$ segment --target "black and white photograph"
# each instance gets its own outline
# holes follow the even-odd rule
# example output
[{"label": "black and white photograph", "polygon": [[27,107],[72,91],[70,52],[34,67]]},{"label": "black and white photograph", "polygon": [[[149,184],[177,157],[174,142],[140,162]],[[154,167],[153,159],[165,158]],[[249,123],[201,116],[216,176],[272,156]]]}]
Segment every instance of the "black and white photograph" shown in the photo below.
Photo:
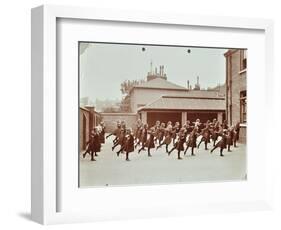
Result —
[{"label": "black and white photograph", "polygon": [[149,44],[135,44],[105,43],[90,41],[79,41],[79,48],[79,77],[79,132],[78,136],[79,146],[79,187],[147,185],[184,183],[238,181],[247,180],[247,142],[246,138],[247,128],[247,48],[239,48],[180,46]]}]

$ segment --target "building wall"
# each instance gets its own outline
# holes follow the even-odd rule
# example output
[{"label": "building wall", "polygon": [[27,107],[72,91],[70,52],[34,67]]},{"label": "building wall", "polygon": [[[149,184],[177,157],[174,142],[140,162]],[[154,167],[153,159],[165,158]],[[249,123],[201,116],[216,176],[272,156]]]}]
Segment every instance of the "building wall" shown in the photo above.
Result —
[{"label": "building wall", "polygon": [[92,129],[100,123],[101,119],[101,118],[100,114],[95,111],[94,107],[83,108],[85,107],[80,107],[79,126],[79,132],[80,136],[79,141],[80,147],[80,151],[84,150],[86,147],[86,143],[87,143],[89,139],[89,135],[91,130]]},{"label": "building wall", "polygon": [[90,124],[90,111],[85,110],[80,108],[80,126],[79,124],[80,132],[80,151],[84,150],[86,146],[87,141],[89,140]]},{"label": "building wall", "polygon": [[[234,50],[236,51],[232,52],[226,56],[227,68],[227,73],[226,71],[227,76],[226,83],[227,83],[226,92],[226,99],[227,101],[226,106],[227,120],[229,125],[233,125],[237,123],[238,122],[242,122],[241,113],[240,95],[241,91],[245,91],[247,90],[246,81],[246,71],[241,71],[240,63],[241,63],[242,54],[243,50]],[[241,130],[241,140],[246,141],[246,123],[243,127],[243,130]]]},{"label": "building wall", "polygon": [[131,94],[131,109],[133,113],[136,113],[139,106],[141,105],[143,106],[156,100],[163,95],[181,95],[183,96],[187,94],[187,91],[176,90],[156,89],[148,89],[134,88],[134,89]]},{"label": "building wall", "polygon": [[105,131],[108,133],[113,132],[116,128],[116,123],[118,120],[120,121],[124,120],[126,123],[126,127],[131,128],[134,130],[136,125],[137,117],[138,117],[137,114],[129,113],[101,113],[101,118],[104,123],[105,123],[106,129]]}]

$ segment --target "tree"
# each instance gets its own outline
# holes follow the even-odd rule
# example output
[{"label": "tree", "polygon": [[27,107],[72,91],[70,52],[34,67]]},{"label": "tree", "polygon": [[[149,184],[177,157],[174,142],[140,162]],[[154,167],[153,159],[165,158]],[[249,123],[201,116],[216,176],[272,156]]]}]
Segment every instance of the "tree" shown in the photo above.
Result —
[{"label": "tree", "polygon": [[142,79],[140,80],[125,80],[125,81],[121,83],[121,89],[120,89],[123,95],[128,95],[131,89],[135,86],[145,82],[146,81]]},{"label": "tree", "polygon": [[123,97],[123,98],[120,105],[120,110],[123,112],[131,112],[130,103],[130,92],[133,87],[140,84],[145,82],[146,81],[142,79],[140,80],[125,80],[125,81],[121,83],[121,87],[120,89],[122,93]]}]

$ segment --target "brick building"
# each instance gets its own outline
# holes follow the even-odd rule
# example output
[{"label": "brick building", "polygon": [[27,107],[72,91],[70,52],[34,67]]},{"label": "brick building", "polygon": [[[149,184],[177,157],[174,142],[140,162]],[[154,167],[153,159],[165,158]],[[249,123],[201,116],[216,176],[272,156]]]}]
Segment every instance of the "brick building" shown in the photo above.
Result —
[{"label": "brick building", "polygon": [[147,76],[147,81],[139,85],[133,87],[130,91],[130,101],[131,111],[138,114],[142,121],[150,126],[154,124],[156,120],[160,120],[164,122],[172,121],[173,123],[179,121],[182,125],[187,120],[195,121],[198,117],[202,122],[215,118],[221,121],[225,118],[225,94],[220,90],[200,90],[199,77],[197,77],[197,82],[193,89],[187,80],[187,87],[180,86],[167,80],[167,76],[164,72],[164,66],[160,66],[160,72],[150,70]]},{"label": "brick building", "polygon": [[247,111],[247,89],[246,85],[247,79],[246,81],[247,65],[247,50],[243,49],[229,49],[224,55],[226,59],[226,117],[229,125],[235,124],[239,121],[241,123],[240,127],[241,139],[242,143],[246,141],[246,133]]},{"label": "brick building", "polygon": [[80,151],[85,149],[86,148],[86,144],[89,139],[89,134],[92,128],[93,128],[98,125],[101,120],[101,115],[95,111],[95,107],[87,106],[83,107],[80,107],[79,111],[80,115],[79,117],[80,121],[79,120],[80,138]]},{"label": "brick building", "polygon": [[200,90],[199,77],[197,77],[197,82],[192,90],[191,84],[190,86],[187,80],[187,87],[181,86],[173,83],[167,80],[167,76],[164,72],[164,66],[160,66],[160,71],[158,74],[157,70],[148,72],[147,81],[141,84],[135,86],[131,89],[129,93],[130,99],[130,105],[132,113],[137,113],[138,109],[156,100],[164,95],[170,95],[200,97],[224,97],[225,95],[220,89],[214,90]]}]

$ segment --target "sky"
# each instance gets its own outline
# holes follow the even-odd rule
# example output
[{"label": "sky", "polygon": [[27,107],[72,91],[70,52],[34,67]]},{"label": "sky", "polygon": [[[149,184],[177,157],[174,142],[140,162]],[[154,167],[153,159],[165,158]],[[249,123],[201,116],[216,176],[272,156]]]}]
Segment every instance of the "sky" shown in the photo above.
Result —
[{"label": "sky", "polygon": [[[151,61],[153,65],[153,69],[157,68],[159,73],[159,66],[164,64],[164,71],[167,75],[167,80],[176,84],[187,87],[187,79],[193,87],[196,82],[198,75],[201,88],[214,87],[220,84],[224,84],[225,80],[226,67],[224,54],[227,50],[226,49],[210,48],[185,47],[163,46],[140,45],[118,44],[94,43],[80,43],[80,98],[87,97],[93,102],[97,99],[103,100],[108,99],[112,100],[117,99],[121,99],[122,95],[120,89],[120,84],[125,80],[145,79],[150,69]],[[145,49],[143,52],[143,46]]]}]

